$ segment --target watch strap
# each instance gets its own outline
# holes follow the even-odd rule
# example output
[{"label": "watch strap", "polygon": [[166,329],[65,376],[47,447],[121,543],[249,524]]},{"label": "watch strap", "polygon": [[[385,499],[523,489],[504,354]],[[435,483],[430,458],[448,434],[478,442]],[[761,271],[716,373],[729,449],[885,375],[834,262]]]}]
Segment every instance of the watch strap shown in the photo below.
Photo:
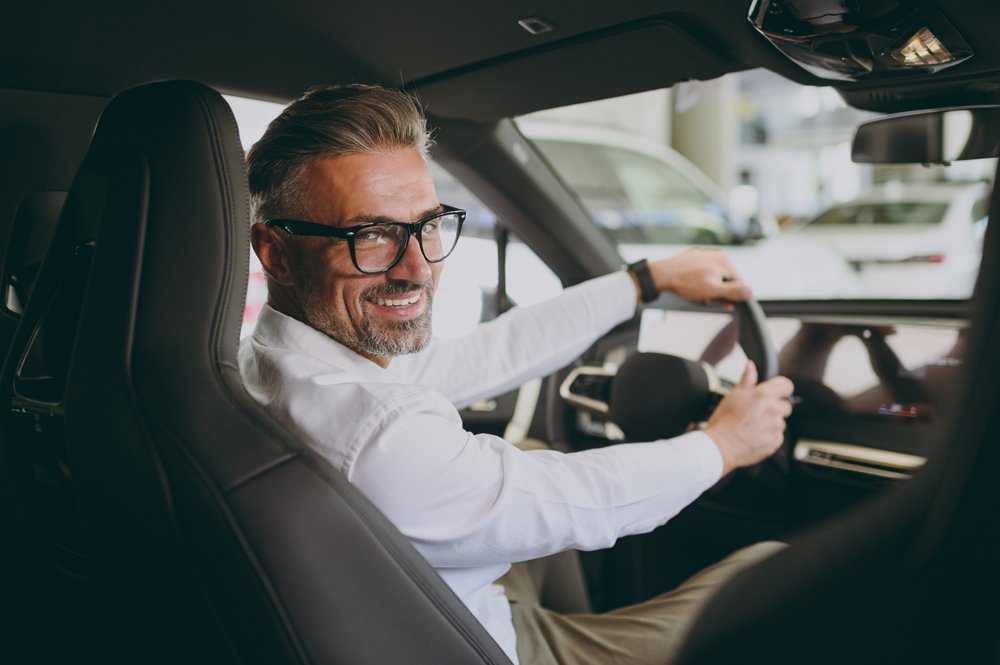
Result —
[{"label": "watch strap", "polygon": [[634,276],[639,286],[641,299],[642,303],[649,303],[659,298],[660,292],[653,279],[646,259],[642,259],[627,266],[627,270]]}]

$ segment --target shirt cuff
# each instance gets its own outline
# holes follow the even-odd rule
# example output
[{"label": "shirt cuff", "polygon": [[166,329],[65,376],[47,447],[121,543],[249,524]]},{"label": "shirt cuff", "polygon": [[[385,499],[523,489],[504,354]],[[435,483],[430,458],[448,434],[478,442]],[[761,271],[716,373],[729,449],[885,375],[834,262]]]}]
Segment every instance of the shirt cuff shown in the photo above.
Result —
[{"label": "shirt cuff", "polygon": [[634,316],[638,308],[638,301],[635,283],[628,271],[619,271],[591,280],[594,289],[602,292],[600,302],[611,310],[616,318],[623,321],[629,319]]},{"label": "shirt cuff", "polygon": [[717,480],[721,478],[724,467],[724,462],[718,446],[708,434],[700,430],[696,430],[684,434],[671,440],[677,444],[684,447],[697,457],[710,476]]}]

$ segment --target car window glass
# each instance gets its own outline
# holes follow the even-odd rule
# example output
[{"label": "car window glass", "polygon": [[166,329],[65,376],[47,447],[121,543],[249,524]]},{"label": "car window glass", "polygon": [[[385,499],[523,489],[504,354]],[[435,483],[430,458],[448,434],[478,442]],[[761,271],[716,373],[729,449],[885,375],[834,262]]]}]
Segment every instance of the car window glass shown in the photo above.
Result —
[{"label": "car window glass", "polygon": [[[445,262],[433,306],[433,321],[435,336],[458,337],[469,333],[482,320],[493,318],[496,314],[498,275],[497,243],[495,239],[496,215],[461,183],[429,158],[428,163],[440,202],[467,210],[467,216],[458,245]],[[507,249],[507,297],[515,304],[530,305],[556,294],[562,289],[561,281],[536,254],[515,236],[511,236]],[[226,96],[236,118],[244,148],[248,149],[262,135],[268,124],[282,109],[282,105],[234,96]],[[267,296],[266,279],[256,255],[251,249],[247,298],[241,336],[250,334]]]},{"label": "car window glass", "polygon": [[666,90],[543,111],[516,119],[519,126],[614,242],[624,261],[675,255],[696,244],[721,247],[761,300],[863,299],[969,299],[977,275],[996,160],[959,161],[949,165],[894,164],[886,165],[855,164],[849,159],[855,126],[878,115],[847,107],[835,90],[797,84],[764,71],[750,70],[713,80],[683,83]]}]

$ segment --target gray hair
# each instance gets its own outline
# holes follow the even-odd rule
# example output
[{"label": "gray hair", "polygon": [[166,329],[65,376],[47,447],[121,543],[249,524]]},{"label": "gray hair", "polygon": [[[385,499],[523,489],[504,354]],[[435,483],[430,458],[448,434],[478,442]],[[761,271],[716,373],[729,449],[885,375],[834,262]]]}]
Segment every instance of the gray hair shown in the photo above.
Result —
[{"label": "gray hair", "polygon": [[257,223],[273,217],[304,216],[309,214],[301,176],[306,165],[322,156],[342,156],[412,147],[425,156],[431,143],[424,114],[415,99],[401,91],[374,85],[349,84],[313,87],[292,103],[270,123],[264,135],[249,151],[247,158],[252,217]]}]

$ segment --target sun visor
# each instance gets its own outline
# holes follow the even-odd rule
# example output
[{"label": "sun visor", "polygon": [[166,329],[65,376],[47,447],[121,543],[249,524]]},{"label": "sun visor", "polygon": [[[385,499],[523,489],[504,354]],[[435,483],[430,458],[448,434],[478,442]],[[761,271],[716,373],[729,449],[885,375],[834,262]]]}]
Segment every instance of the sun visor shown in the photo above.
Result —
[{"label": "sun visor", "polygon": [[434,116],[484,122],[550,108],[661,88],[687,79],[712,79],[739,67],[727,62],[669,22],[658,20],[562,41],[417,81],[412,87]]}]

